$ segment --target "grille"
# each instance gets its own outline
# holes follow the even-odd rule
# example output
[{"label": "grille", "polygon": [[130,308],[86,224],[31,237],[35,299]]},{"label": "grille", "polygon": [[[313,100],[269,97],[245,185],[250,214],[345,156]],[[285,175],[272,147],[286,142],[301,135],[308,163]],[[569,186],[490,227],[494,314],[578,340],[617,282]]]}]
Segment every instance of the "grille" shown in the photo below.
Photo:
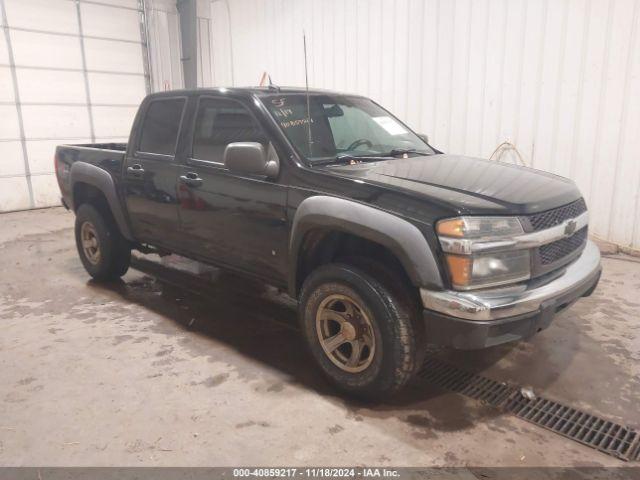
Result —
[{"label": "grille", "polygon": [[532,215],[527,217],[534,231],[546,229],[560,224],[568,219],[576,217],[587,210],[584,200],[582,198],[572,203],[552,210]]},{"label": "grille", "polygon": [[518,386],[496,381],[458,368],[434,357],[428,357],[418,375],[420,380],[486,403],[502,411],[507,412],[527,421],[605,453],[626,461],[640,461],[640,432],[630,427],[607,420],[603,418],[558,402],[532,394],[528,397],[523,394],[523,389]]},{"label": "grille", "polygon": [[582,246],[585,242],[587,237],[587,227],[583,227],[583,228],[571,236],[539,247],[539,251],[540,261],[542,265],[549,265],[559,260],[572,253]]}]

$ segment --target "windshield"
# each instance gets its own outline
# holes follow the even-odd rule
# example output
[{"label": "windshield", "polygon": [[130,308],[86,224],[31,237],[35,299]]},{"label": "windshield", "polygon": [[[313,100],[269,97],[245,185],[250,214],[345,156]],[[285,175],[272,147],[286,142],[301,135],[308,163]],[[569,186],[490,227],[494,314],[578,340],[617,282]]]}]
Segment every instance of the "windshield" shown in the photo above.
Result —
[{"label": "windshield", "polygon": [[307,95],[302,94],[291,94],[271,95],[263,98],[264,103],[286,136],[302,155],[311,161],[334,159],[343,155],[354,158],[392,156],[399,154],[431,154],[435,153],[427,143],[411,131],[388,112],[369,99],[352,96],[313,94],[309,95],[309,106],[311,121],[311,128],[309,133],[307,114]]}]

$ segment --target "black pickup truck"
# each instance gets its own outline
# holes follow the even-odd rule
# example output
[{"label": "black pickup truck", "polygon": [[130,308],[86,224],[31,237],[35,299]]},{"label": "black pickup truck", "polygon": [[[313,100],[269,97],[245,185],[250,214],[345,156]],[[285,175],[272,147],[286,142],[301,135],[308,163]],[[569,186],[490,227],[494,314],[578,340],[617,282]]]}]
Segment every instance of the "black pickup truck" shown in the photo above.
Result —
[{"label": "black pickup truck", "polygon": [[75,234],[79,256],[90,276],[103,281],[124,275],[129,266],[131,250],[177,254],[252,276],[287,291],[298,302],[301,330],[320,369],[343,391],[370,398],[389,394],[403,386],[419,367],[428,343],[473,350],[529,337],[549,325],[555,314],[595,288],[601,272],[599,249],[587,237],[589,213],[573,181],[537,170],[440,152],[381,106],[364,97],[324,91],[269,87],[173,91],[149,95],[140,106],[127,144],[63,145],[56,149],[55,165],[64,205],[76,213]]}]

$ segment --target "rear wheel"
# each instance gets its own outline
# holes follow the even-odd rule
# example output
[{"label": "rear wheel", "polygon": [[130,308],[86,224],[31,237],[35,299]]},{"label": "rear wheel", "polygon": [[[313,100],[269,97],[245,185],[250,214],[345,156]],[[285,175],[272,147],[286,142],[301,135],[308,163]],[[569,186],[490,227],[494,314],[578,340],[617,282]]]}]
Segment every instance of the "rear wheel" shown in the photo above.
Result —
[{"label": "rear wheel", "polygon": [[368,270],[347,264],[328,264],[311,273],[303,285],[299,309],[301,326],[312,354],[324,374],[340,389],[349,394],[369,399],[377,399],[388,396],[403,387],[415,372],[423,345],[416,324],[415,309],[398,294],[394,293],[381,276],[373,276]]},{"label": "rear wheel", "polygon": [[104,211],[90,204],[83,204],[78,209],[76,213],[75,231],[76,245],[82,263],[88,273],[97,280],[112,280],[123,276],[129,268],[131,250],[129,244],[121,234],[115,222],[108,211]]}]

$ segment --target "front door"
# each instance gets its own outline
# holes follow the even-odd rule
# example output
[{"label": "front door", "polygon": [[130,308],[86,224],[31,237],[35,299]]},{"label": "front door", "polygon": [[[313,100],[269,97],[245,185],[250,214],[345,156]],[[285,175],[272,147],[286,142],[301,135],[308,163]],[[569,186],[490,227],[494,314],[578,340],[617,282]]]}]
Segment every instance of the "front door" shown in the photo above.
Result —
[{"label": "front door", "polygon": [[130,149],[130,153],[127,157],[123,174],[126,201],[134,236],[138,240],[160,246],[171,247],[179,244],[179,225],[177,193],[177,180],[181,169],[175,159],[176,146],[186,101],[184,97],[155,99],[148,104],[142,120],[140,134],[132,141],[137,141],[137,148]]},{"label": "front door", "polygon": [[266,144],[268,140],[257,121],[246,107],[237,101],[218,97],[203,97],[199,99],[194,128],[192,153],[183,166],[179,184],[180,212],[184,240],[191,243],[189,249],[214,263],[261,276],[279,283],[286,278],[287,246],[286,203],[287,188],[276,181],[258,176],[244,175],[232,172],[225,168],[223,161],[223,152],[228,144],[234,142],[259,142]]}]

